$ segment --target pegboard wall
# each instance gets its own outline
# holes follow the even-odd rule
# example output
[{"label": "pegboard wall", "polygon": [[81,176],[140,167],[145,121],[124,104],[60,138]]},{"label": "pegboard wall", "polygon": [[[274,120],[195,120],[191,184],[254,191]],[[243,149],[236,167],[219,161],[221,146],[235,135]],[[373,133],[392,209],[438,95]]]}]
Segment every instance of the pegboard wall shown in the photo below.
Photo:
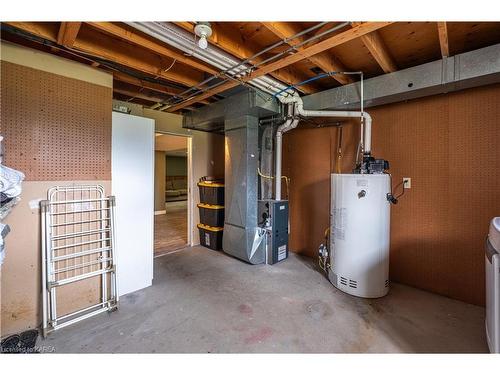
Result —
[{"label": "pegboard wall", "polygon": [[[484,305],[484,244],[490,220],[500,214],[500,169],[497,164],[500,159],[500,85],[496,84],[467,90],[368,109],[373,119],[372,149],[375,157],[389,160],[394,187],[401,182],[403,177],[411,177],[412,186],[391,210],[390,276],[392,281],[400,282],[467,302],[480,305]],[[323,232],[329,222],[329,209],[325,202],[330,200],[329,175],[333,170],[338,131],[334,128],[306,129],[300,128],[284,135],[284,173],[291,178],[290,201],[291,223],[291,249],[316,258],[318,245],[323,241]],[[353,154],[358,138],[358,126],[348,129],[351,124],[345,126],[343,137],[343,173],[350,173],[353,163]],[[396,193],[402,192],[399,185]]]},{"label": "pegboard wall", "polygon": [[90,180],[111,180],[111,136],[112,88],[62,76],[4,61],[1,61],[1,105],[0,132],[4,137],[4,165],[23,171],[28,181]]}]

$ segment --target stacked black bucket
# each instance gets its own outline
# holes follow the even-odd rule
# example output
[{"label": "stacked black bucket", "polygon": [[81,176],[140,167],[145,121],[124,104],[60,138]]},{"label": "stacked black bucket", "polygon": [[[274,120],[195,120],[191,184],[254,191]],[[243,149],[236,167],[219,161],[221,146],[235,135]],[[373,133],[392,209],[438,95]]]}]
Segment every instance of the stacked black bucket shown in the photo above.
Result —
[{"label": "stacked black bucket", "polygon": [[200,198],[200,203],[198,204],[200,220],[198,226],[200,238],[200,244],[205,247],[215,250],[222,250],[222,241],[224,221],[224,185],[223,181],[214,179],[209,177],[202,177],[198,183]]}]

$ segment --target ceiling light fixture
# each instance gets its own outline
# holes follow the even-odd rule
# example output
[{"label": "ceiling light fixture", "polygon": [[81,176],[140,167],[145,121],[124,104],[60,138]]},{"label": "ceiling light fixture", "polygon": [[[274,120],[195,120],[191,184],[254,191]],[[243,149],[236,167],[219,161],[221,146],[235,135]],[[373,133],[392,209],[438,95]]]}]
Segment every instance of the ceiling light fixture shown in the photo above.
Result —
[{"label": "ceiling light fixture", "polygon": [[209,38],[212,34],[212,30],[209,22],[198,22],[195,27],[194,29],[195,35],[199,37],[198,45],[201,49],[205,49],[208,47],[208,43],[207,38]]}]

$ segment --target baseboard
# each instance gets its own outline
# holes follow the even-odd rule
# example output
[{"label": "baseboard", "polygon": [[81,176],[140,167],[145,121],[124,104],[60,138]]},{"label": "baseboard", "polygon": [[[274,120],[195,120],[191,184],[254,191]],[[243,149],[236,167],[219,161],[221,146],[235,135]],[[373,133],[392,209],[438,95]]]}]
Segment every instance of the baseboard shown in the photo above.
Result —
[{"label": "baseboard", "polygon": [[159,215],[166,214],[166,210],[163,210],[159,211],[154,211],[154,215]]}]

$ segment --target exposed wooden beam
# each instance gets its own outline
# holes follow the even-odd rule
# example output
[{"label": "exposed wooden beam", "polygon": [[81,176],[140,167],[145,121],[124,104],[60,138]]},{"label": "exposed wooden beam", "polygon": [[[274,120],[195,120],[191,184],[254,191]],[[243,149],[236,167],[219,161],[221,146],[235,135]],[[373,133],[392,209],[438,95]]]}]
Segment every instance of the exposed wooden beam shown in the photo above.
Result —
[{"label": "exposed wooden beam", "polygon": [[[310,57],[309,56],[308,60],[325,72],[340,71],[348,71],[338,60],[326,53],[321,53]],[[280,38],[284,40],[291,37],[301,31],[290,23],[282,22],[261,22],[264,27]],[[334,75],[333,78],[342,84],[347,84],[355,81],[350,76],[344,75]],[[287,45],[294,46],[299,44],[305,40],[305,36],[300,36],[300,37],[287,41]],[[305,49],[305,47],[301,46],[297,47],[297,51],[301,51]]]},{"label": "exposed wooden beam", "polygon": [[176,66],[172,69],[168,69],[170,61],[152,61],[144,58],[144,54],[137,54],[134,50],[123,45],[119,45],[115,41],[109,40],[102,40],[96,41],[82,38],[75,42],[74,48],[83,52],[135,69],[151,75],[160,77],[167,80],[190,87],[197,84],[203,77],[202,73],[195,74],[196,71],[183,69]]},{"label": "exposed wooden beam", "polygon": [[53,35],[53,33],[50,33],[47,28],[41,27],[40,23],[34,22],[2,22],[5,24],[19,29],[29,33],[51,41],[53,42],[57,42],[57,35]]},{"label": "exposed wooden beam", "polygon": [[[334,27],[338,25],[340,23],[338,22],[329,22],[324,25],[313,31],[308,35],[308,37],[317,36]],[[304,45],[304,47],[308,47],[314,44],[331,36],[333,34],[329,33],[324,35],[318,39],[308,42]],[[348,26],[345,27],[348,28]]]},{"label": "exposed wooden beam", "polygon": [[268,64],[256,70],[246,77],[246,80],[250,80],[262,75],[264,75],[276,70],[290,65],[310,57],[339,45],[343,44],[391,24],[394,22],[367,22],[326,39],[300,51],[297,51],[295,54],[289,55],[277,61]]},{"label": "exposed wooden beam", "polygon": [[[198,83],[203,77],[202,73],[185,66],[179,68],[174,66],[174,68],[166,71],[167,62],[161,65],[161,59],[157,59],[157,62],[149,61],[143,58],[143,54],[138,54],[134,49],[122,42],[108,38],[93,39],[87,35],[84,39],[83,36],[75,40],[73,48],[90,55],[108,60],[121,65],[126,66],[139,71],[190,87]],[[5,22],[9,25],[38,36],[53,42],[57,42],[57,36],[52,35],[49,30],[40,23],[34,22]]]},{"label": "exposed wooden beam", "polygon": [[113,72],[113,76],[115,80],[126,83],[131,84],[135,86],[146,88],[160,93],[173,96],[178,94],[182,91],[180,89],[170,88],[164,86],[160,84],[151,82],[144,80],[139,79],[129,75],[119,72]]},{"label": "exposed wooden beam", "polygon": [[[374,32],[361,36],[361,40],[365,46],[366,46],[370,53],[385,73],[390,73],[398,70],[397,66],[390,54],[387,48],[380,35],[376,30]],[[363,24],[360,22],[353,22],[352,25],[354,27]]]},{"label": "exposed wooden beam", "polygon": [[[180,94],[183,90],[178,89],[165,86],[161,84],[139,79],[130,75],[119,72],[113,72],[113,78],[117,81],[126,83],[142,88],[146,88],[153,91],[163,94],[172,96]],[[210,103],[207,99],[200,102],[206,105]]]},{"label": "exposed wooden beam", "polygon": [[439,37],[440,46],[442,57],[449,57],[449,45],[448,36],[447,23],[445,22],[437,22],[437,25]]},{"label": "exposed wooden beam", "polygon": [[[268,74],[280,68],[285,67],[334,47],[340,45],[391,24],[393,22],[367,22],[326,39],[292,55],[289,55],[275,62],[267,64],[241,79],[245,82],[263,75]],[[179,110],[198,101],[219,93],[238,85],[238,82],[230,81],[195,97],[168,108],[167,111],[174,112]]]},{"label": "exposed wooden beam", "polygon": [[192,22],[174,22],[176,25],[182,28],[187,31],[192,32],[194,32],[194,28],[195,24]]},{"label": "exposed wooden beam", "polygon": [[[247,41],[243,39],[237,31],[231,30],[226,26],[214,23],[212,23],[212,34],[208,42],[215,45],[221,49],[241,60],[244,60],[252,56],[257,52],[257,48]],[[292,84],[303,80],[310,77],[305,75],[305,72],[294,69],[294,71],[280,70],[274,71],[271,75],[278,80],[288,84]],[[178,26],[189,32],[194,34],[194,24],[189,22],[173,22]],[[305,85],[300,87],[301,91],[307,94],[318,91],[313,85]],[[260,55],[251,62],[258,63],[264,60]]]},{"label": "exposed wooden beam", "polygon": [[218,74],[217,70],[202,63],[192,58],[190,58],[160,43],[151,40],[136,32],[127,29],[111,22],[86,22],[91,26],[99,30],[127,41],[140,46],[163,56],[174,59],[179,62],[183,63],[201,71],[211,74]]},{"label": "exposed wooden beam", "polygon": [[113,87],[113,91],[122,95],[128,96],[132,98],[137,98],[150,101],[153,102],[161,102],[166,99],[144,94],[140,92],[136,92],[134,91],[121,88]]},{"label": "exposed wooden beam", "polygon": [[209,98],[213,96],[223,92],[236,86],[238,86],[237,82],[231,80],[214,88],[210,90],[205,91],[205,92],[190,99],[164,109],[168,112],[175,112],[193,104]]},{"label": "exposed wooden beam", "polygon": [[68,47],[72,47],[76,39],[82,23],[80,22],[61,22],[57,38],[57,43]]},{"label": "exposed wooden beam", "polygon": [[313,31],[312,35],[315,36],[316,36],[334,27],[336,25],[329,22],[325,24],[317,29]]}]

